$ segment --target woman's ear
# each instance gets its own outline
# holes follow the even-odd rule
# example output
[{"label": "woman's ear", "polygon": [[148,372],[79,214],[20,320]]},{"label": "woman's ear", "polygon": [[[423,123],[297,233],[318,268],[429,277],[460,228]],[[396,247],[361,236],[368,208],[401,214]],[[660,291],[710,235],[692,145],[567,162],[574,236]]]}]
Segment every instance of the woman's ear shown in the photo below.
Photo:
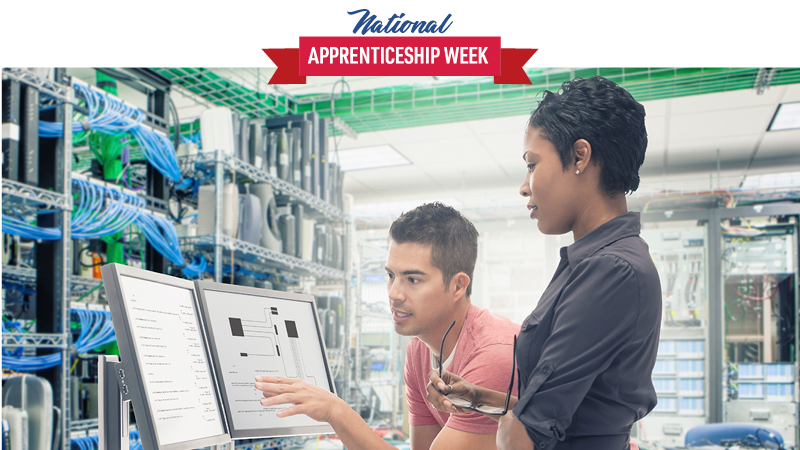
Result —
[{"label": "woman's ear", "polygon": [[575,174],[583,173],[588,168],[591,161],[592,153],[591,145],[586,139],[579,139],[573,144],[574,158],[574,166],[573,171],[579,171]]}]

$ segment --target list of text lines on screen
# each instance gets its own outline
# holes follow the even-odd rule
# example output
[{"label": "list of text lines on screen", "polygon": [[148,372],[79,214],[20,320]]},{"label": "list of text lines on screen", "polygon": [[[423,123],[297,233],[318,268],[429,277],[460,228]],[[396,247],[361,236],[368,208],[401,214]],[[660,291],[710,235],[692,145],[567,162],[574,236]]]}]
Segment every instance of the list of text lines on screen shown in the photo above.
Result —
[{"label": "list of text lines on screen", "polygon": [[210,437],[224,434],[221,414],[218,408],[218,401],[205,351],[199,323],[193,300],[195,291],[131,277],[121,276],[121,283],[128,315],[139,356],[141,372],[160,445],[166,445]]}]

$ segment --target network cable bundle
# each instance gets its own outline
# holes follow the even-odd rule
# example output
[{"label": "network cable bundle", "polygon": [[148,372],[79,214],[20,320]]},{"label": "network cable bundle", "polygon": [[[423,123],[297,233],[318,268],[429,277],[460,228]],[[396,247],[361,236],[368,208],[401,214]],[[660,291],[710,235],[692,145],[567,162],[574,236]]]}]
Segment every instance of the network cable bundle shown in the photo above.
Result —
[{"label": "network cable bundle", "polygon": [[[84,83],[77,79],[73,79],[73,85],[77,97],[81,98],[85,103],[88,116],[85,119],[72,124],[72,130],[75,134],[87,131],[97,132],[110,136],[122,136],[129,133],[137,142],[147,161],[162,174],[175,183],[180,183],[183,177],[178,164],[176,150],[169,138],[145,123],[145,113],[115,98],[103,91]],[[58,138],[63,137],[64,132],[62,123],[39,121],[39,136],[46,138]]]},{"label": "network cable bundle", "polygon": [[[106,352],[108,345],[115,345],[116,339],[110,313],[98,305],[86,305],[82,303],[73,303],[72,314],[74,352],[71,361],[71,411],[63,411],[75,420],[97,418],[96,359],[96,354]],[[61,412],[54,404],[52,387],[46,379],[24,374],[8,378],[3,387],[4,420],[11,416],[25,419],[27,430],[11,448],[48,449],[58,447],[58,425]],[[61,352],[40,356],[25,352],[23,348],[3,347],[3,368],[23,372],[31,372],[59,366],[62,356]],[[11,320],[7,303],[4,315],[3,331],[20,332],[35,330],[36,320]],[[16,427],[10,431],[16,433]]]},{"label": "network cable bundle", "polygon": [[[116,97],[116,90],[100,89],[73,78],[70,82],[75,95],[73,115],[59,122],[55,112],[40,115],[39,89],[9,79],[3,81],[3,178],[39,186],[39,143],[45,153],[70,129],[74,147],[89,147],[92,167],[85,170],[78,154],[75,164],[91,176],[72,173],[69,217],[70,247],[64,247],[65,262],[74,281],[71,338],[70,351],[37,352],[25,347],[4,347],[2,364],[5,369],[21,372],[40,372],[67,364],[61,381],[52,379],[51,393],[45,394],[49,381],[33,376],[15,377],[4,385],[4,432],[13,443],[12,450],[50,450],[60,447],[62,414],[76,422],[97,417],[97,354],[115,352],[116,338],[108,311],[90,308],[83,300],[97,289],[77,293],[84,281],[73,277],[97,278],[100,266],[112,262],[143,266],[150,261],[153,249],[169,263],[152,269],[194,278],[208,276],[221,261],[207,262],[196,249],[187,250],[189,240],[179,241],[174,222],[190,219],[192,211],[184,206],[197,200],[197,235],[214,235],[217,213],[222,220],[221,234],[302,260],[338,269],[343,268],[343,237],[333,224],[319,217],[321,209],[296,192],[295,187],[341,208],[341,170],[328,158],[328,121],[313,113],[269,119],[253,119],[219,106],[202,112],[197,140],[180,139],[180,124],[176,113],[174,144],[158,118]],[[12,252],[3,251],[4,263],[38,270],[40,295],[50,301],[42,282],[49,266],[37,264],[35,243],[61,241],[63,229],[26,210],[5,209],[3,217],[4,248],[8,240]],[[292,186],[287,193],[282,182],[254,183],[247,178],[222,184],[222,211],[216,211],[217,194],[203,163],[190,158],[200,152],[218,151],[256,167]],[[4,332],[36,333],[36,283],[4,279]],[[261,263],[245,257],[222,268],[222,274],[237,285],[282,290],[299,280],[291,270],[269,272],[252,267]],[[339,336],[341,307],[333,299],[324,319],[331,323],[324,338],[333,347],[342,346],[343,336]],[[150,166],[172,181],[162,185],[178,201],[170,204],[169,197],[154,192]],[[70,389],[69,410],[58,410],[52,391]],[[73,448],[93,450],[99,447],[98,440],[88,437],[72,439]],[[139,149],[149,164],[146,176],[135,156]],[[166,201],[170,211],[158,210],[151,200]],[[182,159],[179,166],[175,146],[180,142]],[[131,450],[141,450],[141,444],[131,441]],[[49,399],[50,404],[33,405],[41,399]],[[51,332],[43,321],[41,332]],[[104,302],[103,295],[89,300]],[[105,78],[98,75],[98,87]],[[58,80],[69,80],[65,73]]]},{"label": "network cable bundle", "polygon": [[[99,238],[118,233],[135,224],[155,250],[181,269],[186,276],[195,277],[202,273],[201,268],[205,266],[205,260],[190,263],[186,263],[181,252],[174,224],[164,217],[144,212],[145,203],[142,198],[119,189],[80,178],[76,175],[73,179],[73,191],[77,194],[71,218],[71,236],[75,239]],[[27,222],[24,217],[10,217],[3,214],[3,232],[9,234],[36,240],[61,240],[61,230],[57,228],[40,227]]]},{"label": "network cable bundle", "polygon": [[[73,341],[78,354],[85,353],[115,341],[114,331],[110,315],[107,311],[89,310],[78,308],[71,308],[73,320],[78,324],[79,334]],[[23,354],[22,348],[11,350],[4,347],[2,363],[3,368],[24,372],[41,370],[61,365],[61,353],[54,353],[41,356],[27,356]],[[23,328],[19,321],[3,321],[3,331],[22,332]]]}]

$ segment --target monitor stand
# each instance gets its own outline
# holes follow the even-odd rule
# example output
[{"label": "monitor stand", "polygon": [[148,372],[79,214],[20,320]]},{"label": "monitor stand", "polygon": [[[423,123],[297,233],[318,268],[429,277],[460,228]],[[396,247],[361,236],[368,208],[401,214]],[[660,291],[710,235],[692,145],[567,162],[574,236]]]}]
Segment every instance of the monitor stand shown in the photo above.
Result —
[{"label": "monitor stand", "polygon": [[118,356],[112,355],[98,355],[98,398],[99,408],[98,412],[99,438],[99,450],[129,450],[129,416],[130,400],[123,400],[123,391],[128,389],[124,382],[124,372]]}]

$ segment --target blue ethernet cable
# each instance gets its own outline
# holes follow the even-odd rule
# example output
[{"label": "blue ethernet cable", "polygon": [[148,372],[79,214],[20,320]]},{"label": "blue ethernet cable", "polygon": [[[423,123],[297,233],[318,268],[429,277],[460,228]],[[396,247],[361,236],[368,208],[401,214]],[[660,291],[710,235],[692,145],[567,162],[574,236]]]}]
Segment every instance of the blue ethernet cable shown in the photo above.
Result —
[{"label": "blue ethernet cable", "polygon": [[[77,84],[73,87],[85,100],[89,115],[84,121],[72,123],[73,133],[93,130],[113,136],[119,136],[125,133],[131,133],[137,141],[146,159],[162,174],[176,183],[181,182],[182,177],[173,143],[167,138],[144,125],[145,114],[137,109],[110,97],[105,93],[97,91],[87,86]],[[52,138],[63,137],[63,124],[44,121],[39,121],[39,133],[41,137]]]},{"label": "blue ethernet cable", "polygon": [[[112,320],[109,312],[105,311],[79,309],[75,308],[71,312],[77,319],[80,325],[80,333],[74,344],[79,354],[90,350],[115,341],[115,337]],[[43,356],[25,357],[21,356],[17,350],[13,352],[4,348],[2,366],[17,371],[35,371],[50,368],[61,364],[61,352]],[[3,323],[3,331],[6,331],[6,323]],[[16,331],[21,331],[20,327],[14,327]]]}]

